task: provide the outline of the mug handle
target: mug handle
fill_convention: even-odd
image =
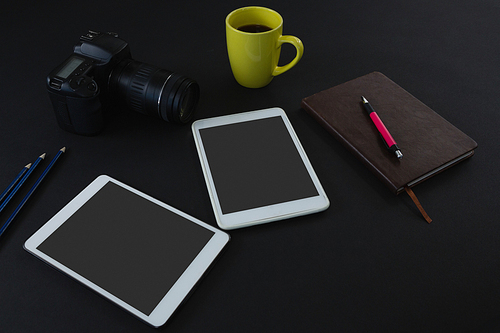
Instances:
[[[296,49],[296,55],[294,59],[289,63],[283,66],[277,66],[273,72],[271,76],[276,76],[281,74],[287,71],[297,64],[301,58],[304,52],[304,48],[303,44],[299,38],[292,36],[285,35],[287,36],[281,36],[278,38],[277,47],[281,47],[285,43],[289,43],[293,45]]]

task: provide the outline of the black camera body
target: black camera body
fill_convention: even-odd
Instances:
[[[98,134],[104,128],[103,106],[108,103],[122,102],[130,109],[146,114],[156,116],[163,120],[179,123],[187,123],[191,118],[199,98],[199,86],[195,81],[167,70],[133,60],[128,44],[113,33],[105,33],[90,31],[85,35],[80,37],[81,44],[74,47],[74,53],[52,71],[47,78],[47,87],[59,126],[66,131],[87,136]]]

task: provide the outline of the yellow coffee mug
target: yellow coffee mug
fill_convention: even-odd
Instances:
[[[280,14],[268,8],[251,6],[234,10],[226,18],[226,34],[228,54],[233,75],[240,85],[250,88],[258,88],[263,87],[270,83],[273,77],[285,72],[297,64],[303,54],[304,48],[300,39],[293,36],[282,36],[283,20]],[[291,62],[283,66],[278,66],[282,43],[289,43],[296,47],[296,56]]]

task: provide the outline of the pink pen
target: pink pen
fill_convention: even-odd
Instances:
[[[362,96],[362,103],[376,127],[379,132],[380,133],[387,148],[390,152],[395,154],[398,159],[402,159],[403,155],[400,149],[397,145],[396,142],[391,135],[377,114],[366,98]]]

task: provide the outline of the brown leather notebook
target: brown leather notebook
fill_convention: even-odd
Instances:
[[[374,72],[302,99],[301,106],[368,167],[372,172],[396,194],[404,191],[455,164],[473,155],[477,143],[420,101],[380,72]],[[367,98],[389,131],[403,153],[403,158],[399,159],[392,153],[388,151],[377,129],[361,103],[361,95]]]

